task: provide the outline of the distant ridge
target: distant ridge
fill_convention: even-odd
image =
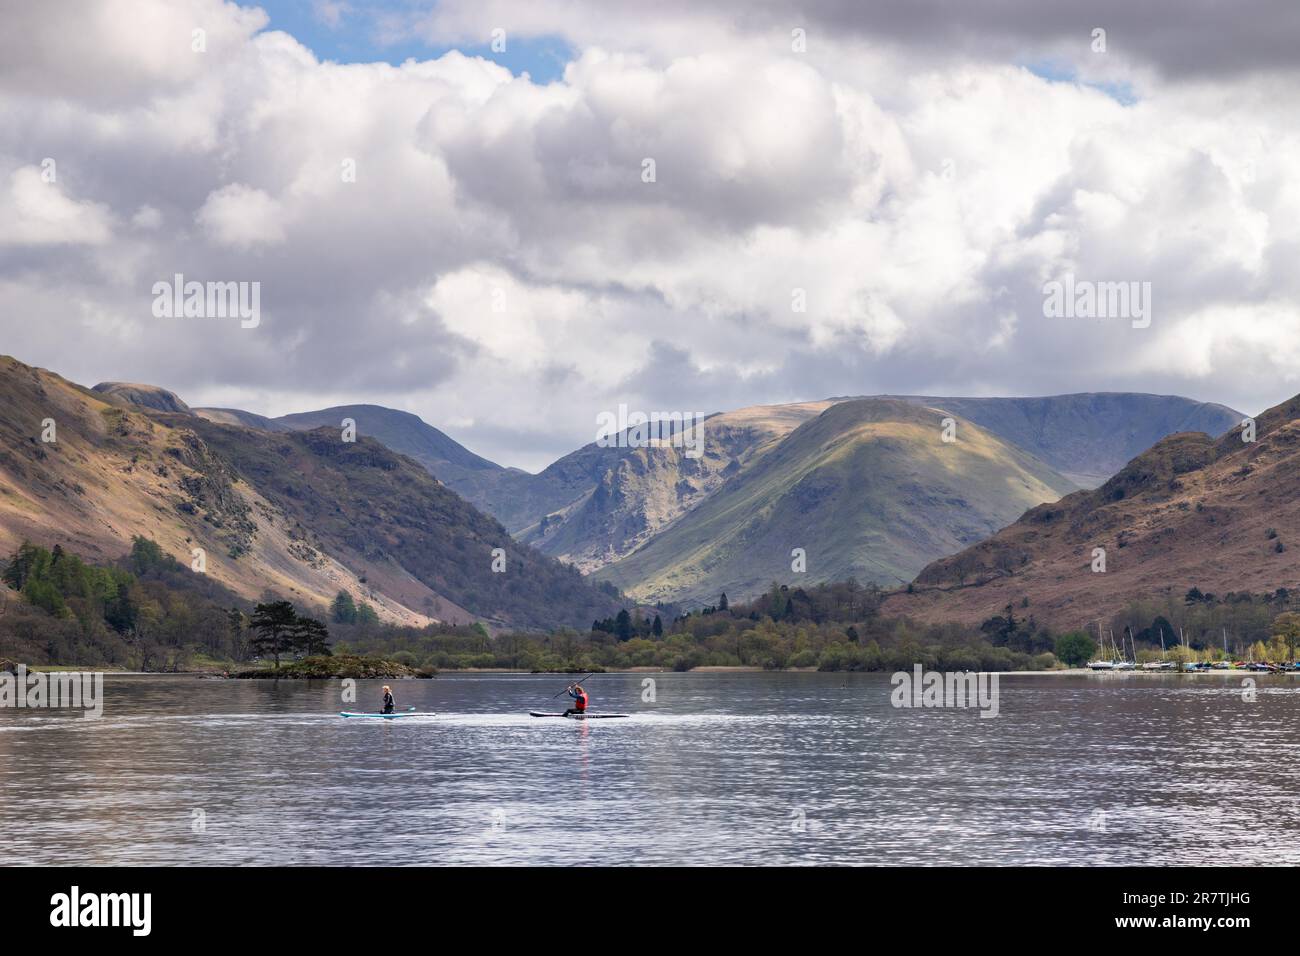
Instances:
[[[175,393],[156,386],[117,382],[104,382],[94,386],[92,390],[122,402],[158,411],[189,414],[191,410]]]
[[[280,432],[291,431],[290,427],[270,418],[253,413],[237,409],[197,407],[191,410],[196,415],[206,420],[222,424],[239,425],[244,427],[257,428],[272,432]]]
[[[444,484],[453,485],[466,474],[504,472],[502,467],[470,451],[414,414],[377,405],[356,404],[331,407],[307,412],[284,415],[273,420],[281,426],[297,430],[325,427],[339,429],[345,418],[355,421],[358,434],[372,437],[390,448],[414,459],[422,464]]]
[[[979,398],[900,396],[906,400],[942,408],[967,419],[1034,454],[1082,487],[1095,487],[1107,480],[1128,462],[1167,435],[1182,432],[1203,432],[1216,436],[1240,423],[1244,415],[1223,405],[1198,402],[1177,396],[1105,392],[1070,394],[1037,398]]]

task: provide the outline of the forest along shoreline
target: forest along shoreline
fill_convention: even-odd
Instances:
[[[917,665],[943,672],[1067,672],[1091,662],[1103,648],[1086,630],[1057,630],[1035,619],[1028,597],[979,623],[931,623],[885,613],[892,592],[851,581],[804,586],[776,585],[749,601],[732,603],[724,592],[716,604],[685,612],[671,605],[632,605],[582,628],[562,627],[547,632],[510,630],[486,622],[413,626],[381,621],[374,609],[341,591],[330,603],[291,602],[268,595],[260,604],[248,601],[174,560],[155,542],[137,535],[129,553],[114,561],[94,563],[59,546],[49,549],[26,542],[0,568],[0,657],[33,668],[59,666],[131,672],[193,673],[251,678],[419,678],[445,671],[547,673],[722,670],[903,672]],[[1192,588],[1181,600],[1174,594],[1125,609],[1126,637],[1134,667],[1151,661],[1208,666],[1212,661],[1294,661],[1300,623],[1290,592],[1215,596]],[[1170,634],[1180,634],[1181,644],[1167,646]]]

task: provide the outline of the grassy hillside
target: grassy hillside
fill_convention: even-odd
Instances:
[[[908,579],[934,555],[954,551],[985,536],[1030,507],[1072,490],[1074,485],[1041,462],[971,424],[959,423],[957,442],[941,441],[943,412],[899,400],[871,399],[838,403],[794,431],[753,466],[638,551],[599,573],[643,600],[672,599],[688,602],[714,601],[723,590],[733,597],[753,595],[771,582],[806,583],[849,578],[894,584]],[[802,548],[807,554],[807,573],[792,572],[792,550]]]

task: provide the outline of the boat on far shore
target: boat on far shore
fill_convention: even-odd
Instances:
[[[1117,672],[1140,671],[1144,673],[1169,672],[1195,673],[1215,671],[1238,670],[1256,673],[1287,674],[1300,673],[1300,661],[1255,661],[1249,653],[1246,660],[1233,660],[1228,657],[1228,636],[1225,628],[1223,632],[1224,660],[1169,660],[1170,648],[1166,646],[1163,629],[1160,629],[1160,658],[1138,662],[1139,656],[1135,638],[1130,628],[1125,627],[1124,644],[1117,643],[1112,629],[1102,630],[1098,621],[1098,630],[1101,642],[1097,650],[1097,657],[1083,665],[1089,670],[1096,672]],[[1182,657],[1190,657],[1198,653],[1191,649],[1186,635],[1180,627],[1178,637]],[[1144,651],[1143,656],[1154,656],[1154,652]]]
[[[1112,652],[1110,659],[1099,658],[1088,662],[1086,666],[1092,671],[1131,671],[1137,669],[1137,663],[1133,660],[1124,659],[1126,652],[1122,652],[1114,640],[1113,631],[1108,631]],[[1104,645],[1100,650],[1104,652]]]

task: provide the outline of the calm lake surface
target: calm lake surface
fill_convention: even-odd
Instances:
[[[710,673],[601,675],[588,682],[593,711],[631,713],[632,719],[582,722],[527,717],[527,711],[564,709],[548,698],[567,682],[553,675],[444,675],[434,680],[393,682],[399,707],[436,711],[438,716],[392,721],[341,719],[338,710],[374,710],[382,681],[359,682],[359,705],[343,705],[338,682],[221,681],[186,677],[107,677],[104,719],[84,720],[70,712],[0,710],[0,820],[12,864],[911,864],[1293,864],[1300,861],[1300,677],[1256,675],[1257,700],[1242,701],[1242,675],[1002,675],[998,718],[980,718],[978,711],[893,709],[888,675]],[[656,703],[642,702],[644,679],[656,681]]]

